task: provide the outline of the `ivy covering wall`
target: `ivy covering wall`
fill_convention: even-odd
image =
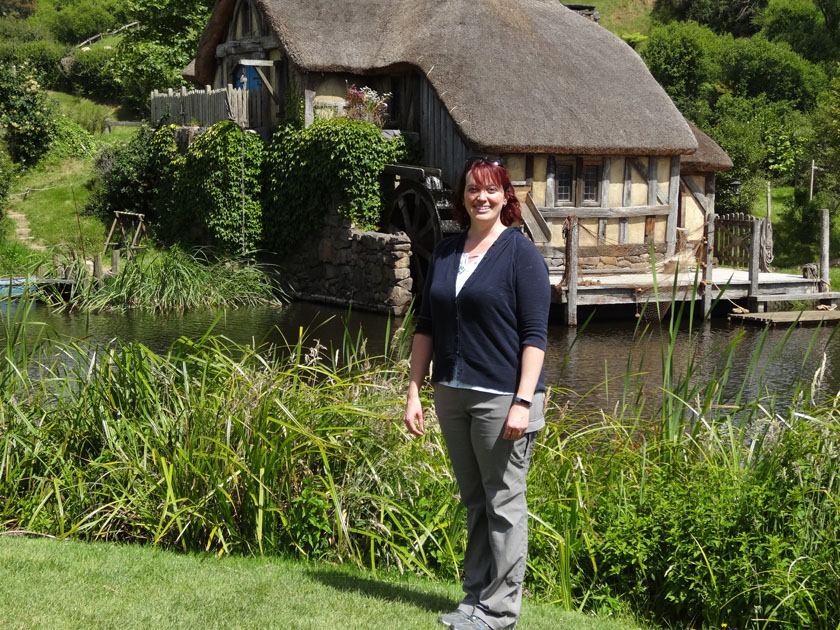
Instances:
[[[99,161],[101,179],[90,206],[97,211],[110,217],[115,209],[143,212],[161,242],[181,241],[190,244],[211,244],[221,252],[240,253],[258,248],[281,254],[288,253],[313,230],[321,226],[326,210],[334,204],[341,215],[363,230],[374,229],[381,223],[382,193],[379,179],[385,164],[402,160],[407,153],[404,139],[385,140],[378,128],[371,123],[340,118],[318,122],[304,129],[292,124],[278,129],[268,147],[257,134],[240,129],[233,121],[220,122],[196,137],[186,150],[179,149],[174,125],[142,133],[134,140],[120,148],[106,151]]]

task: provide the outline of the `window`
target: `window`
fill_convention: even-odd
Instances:
[[[583,204],[600,203],[600,175],[601,167],[600,163],[584,163],[582,171],[582,177],[583,183],[582,198]]]
[[[555,173],[556,189],[557,187],[555,202],[557,204],[567,204],[573,202],[573,168],[571,164],[557,164]]]

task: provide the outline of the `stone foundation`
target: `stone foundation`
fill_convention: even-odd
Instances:
[[[594,270],[606,273],[618,271],[632,271],[642,273],[649,272],[651,268],[651,251],[649,245],[624,245],[622,246],[595,246],[581,247],[578,252],[579,265],[581,270]],[[550,269],[554,271],[563,270],[565,266],[565,249],[540,244],[538,248],[545,258]],[[664,244],[655,245],[654,252],[657,263],[664,262],[666,249]]]
[[[325,219],[323,230],[306,239],[282,265],[284,279],[291,284],[293,296],[298,298],[399,315],[406,313],[412,298],[412,279],[410,275],[411,243],[405,233],[393,234],[356,230],[333,209]]]

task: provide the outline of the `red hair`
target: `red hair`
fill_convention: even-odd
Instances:
[[[487,158],[479,158],[468,161],[458,179],[453,196],[453,215],[456,221],[463,227],[469,227],[470,219],[464,203],[467,174],[472,173],[474,182],[483,187],[492,184],[502,188],[505,195],[505,202],[500,215],[501,223],[507,227],[522,220],[520,205],[506,169],[499,163]]]

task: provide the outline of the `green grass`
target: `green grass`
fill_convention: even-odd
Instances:
[[[771,188],[771,220],[775,225],[779,220],[785,210],[785,204],[791,202],[794,196],[794,186],[781,186]],[[762,218],[767,217],[767,202],[765,193],[757,197],[753,204],[751,215]]]
[[[144,547],[1,537],[0,542],[0,581],[4,597],[0,597],[0,615],[5,630],[83,628],[109,628],[134,629],[173,628],[202,630],[216,628],[315,630],[338,628],[352,630],[432,630],[438,614],[451,610],[462,595],[458,587],[407,576],[378,576],[348,567],[324,563],[295,562],[276,558],[215,557],[211,555],[180,555]],[[628,630],[640,626],[563,611],[555,607],[525,602],[520,630],[556,630],[563,627],[584,630]]]
[[[9,207],[26,215],[33,238],[48,248],[56,246],[70,246],[80,251],[84,249],[88,257],[102,250],[108,228],[102,220],[97,217],[84,215],[84,207],[90,192],[84,184],[93,176],[93,159],[47,159],[43,163],[19,176],[13,185]]]
[[[600,2],[593,2],[600,14],[600,24],[612,32],[620,36],[625,34],[640,33],[645,35],[649,33],[651,25],[650,13],[656,0],[604,0]]]

